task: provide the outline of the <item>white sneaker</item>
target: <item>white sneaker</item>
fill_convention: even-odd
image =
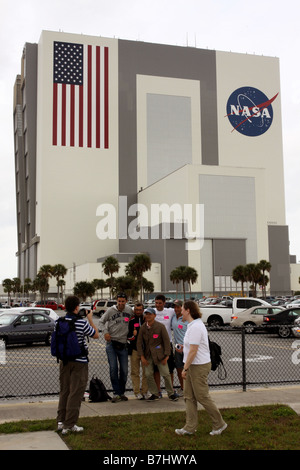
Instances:
[[[145,399],[144,395],[143,395],[140,393],[136,395],[136,398],[139,400],[144,400]]]
[[[175,433],[179,435],[190,435],[194,434],[194,433],[186,431],[186,430],[182,428],[183,429],[175,429]]]
[[[64,435],[70,432],[82,432],[84,428],[82,427],[80,427],[76,425],[75,425],[71,428],[66,428],[62,430],[62,434],[64,434]]]
[[[63,423],[62,422],[58,422],[57,425],[57,431],[62,431],[63,427]]]
[[[225,423],[222,427],[216,430],[213,430],[208,434],[213,435],[219,435],[227,428],[227,424]]]

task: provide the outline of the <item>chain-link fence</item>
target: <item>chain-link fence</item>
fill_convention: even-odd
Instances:
[[[209,338],[221,345],[223,362],[226,372],[226,378],[223,370],[209,373],[209,383],[210,387],[231,388],[241,387],[244,391],[249,386],[300,383],[300,339],[293,337],[281,338],[274,332],[258,331],[253,334],[246,334],[243,329],[235,330],[228,328],[209,330]],[[59,367],[55,358],[51,356],[50,347],[42,343],[34,343],[29,346],[19,345],[0,346],[0,399],[10,398],[54,396],[59,394]],[[112,390],[103,334],[99,340],[89,340],[89,380],[95,375],[101,379],[110,393]],[[132,393],[132,385],[130,373],[130,355],[129,357],[129,370],[126,388],[128,393]],[[174,389],[180,386],[176,370],[174,370]],[[164,385],[162,380],[162,390]]]

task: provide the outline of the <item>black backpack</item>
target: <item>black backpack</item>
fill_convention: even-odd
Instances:
[[[92,402],[103,402],[109,400],[111,400],[111,398],[107,392],[105,387],[102,381],[98,378],[94,376],[93,376],[91,380],[90,379],[89,392],[89,401]]]
[[[225,380],[226,376],[227,378],[227,373],[225,368],[221,357],[222,353],[220,345],[215,342],[211,341],[208,337],[209,343],[210,352],[211,360],[211,370],[214,371],[218,370],[218,376],[221,380]],[[223,374],[222,376],[222,372],[223,370]]]
[[[65,317],[60,317],[56,322],[56,326],[51,338],[51,354],[57,358],[57,362],[62,359],[64,365],[71,361],[83,356],[87,356],[87,352],[83,345],[79,344],[77,335],[75,329],[75,323],[78,318],[73,318],[69,319]]]

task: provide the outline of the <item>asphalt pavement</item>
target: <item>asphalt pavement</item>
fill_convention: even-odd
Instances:
[[[211,390],[210,392],[219,409],[272,404],[282,404],[290,406],[300,416],[300,386],[292,386],[268,387],[247,389],[247,391],[237,390]],[[79,417],[113,416],[117,415],[158,413],[157,412],[185,411],[184,398],[179,398],[178,402],[171,402],[165,394],[161,399],[153,402],[148,402],[144,400],[137,400],[134,396],[129,396],[129,400],[116,403],[107,402],[93,403],[83,400]],[[57,408],[58,399],[38,401],[0,401],[0,423],[24,420],[32,420],[55,419]],[[69,450],[57,431],[39,431],[37,432],[6,434],[0,434],[0,450]],[[199,409],[203,408],[199,404]]]

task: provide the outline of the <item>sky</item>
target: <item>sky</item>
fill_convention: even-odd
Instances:
[[[16,251],[17,247],[13,128],[13,88],[16,76],[20,72],[22,51],[25,42],[38,43],[42,30],[60,31],[147,42],[183,46],[222,51],[228,51],[276,57],[280,60],[281,99],[286,213],[286,222],[289,227],[290,253],[300,258],[300,89],[299,73],[300,69],[299,53],[300,39],[299,28],[300,4],[298,0],[251,0],[245,3],[238,0],[134,0],[35,0],[16,0],[12,2],[0,0],[0,45],[0,143],[0,284],[4,278],[12,278],[17,276]]]

